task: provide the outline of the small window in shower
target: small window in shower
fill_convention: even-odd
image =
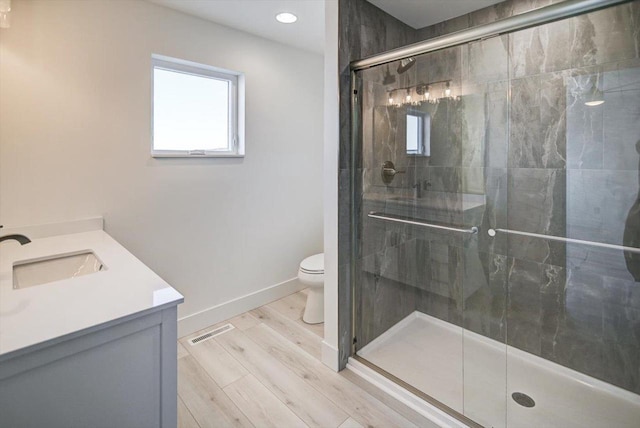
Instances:
[[[406,116],[406,151],[408,155],[430,156],[430,115],[427,113],[415,110],[408,110]]]
[[[152,55],[152,157],[207,157],[244,156],[243,136],[244,116],[243,106],[244,86],[244,78],[242,73],[217,68],[188,61]]]

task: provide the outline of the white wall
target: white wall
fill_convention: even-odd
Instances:
[[[328,0],[325,3],[325,45],[324,62],[325,66],[324,131],[324,241],[325,263],[325,303],[324,307],[325,325],[325,333],[322,352],[322,359],[325,364],[337,371],[339,366],[338,341],[338,179],[339,157],[339,81],[338,58],[338,1]]]
[[[179,318],[205,311],[202,316],[188,318],[190,330],[216,317],[207,309],[295,277],[300,259],[322,251],[323,234],[322,187],[323,140],[323,57],[298,50],[142,1],[13,0],[12,28],[0,31],[0,223],[9,226],[52,222],[103,215],[108,232],[185,296]],[[150,154],[150,54],[155,53],[246,72],[246,157],[242,159],[151,159]],[[253,297],[253,304],[273,294],[268,293]]]

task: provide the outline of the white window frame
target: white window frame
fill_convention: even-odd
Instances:
[[[244,157],[245,153],[244,136],[245,119],[244,114],[245,78],[243,73],[165,56],[153,54],[151,60],[151,157]],[[157,150],[154,146],[154,81],[155,69],[159,69],[228,81],[230,85],[229,95],[229,139],[227,148],[219,150]]]
[[[408,109],[406,113],[407,118],[411,116],[418,118],[417,146],[417,150],[414,152],[407,151],[407,155],[412,156],[419,156],[430,157],[430,136],[431,118],[428,113],[414,109]]]

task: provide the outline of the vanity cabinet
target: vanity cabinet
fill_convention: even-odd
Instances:
[[[31,243],[3,242],[0,254],[0,428],[171,428],[177,426],[177,306],[184,301],[183,296],[104,231],[102,217],[66,223],[5,229],[7,234],[21,234],[30,237]],[[64,261],[71,255],[92,254],[101,266],[80,275]],[[15,273],[24,266],[34,266],[21,278]],[[59,260],[56,270],[50,267]]]
[[[0,356],[0,427],[69,428],[112,428],[175,427],[177,423],[177,301],[169,304],[112,321],[4,355]],[[67,315],[62,312],[58,315],[63,318]]]

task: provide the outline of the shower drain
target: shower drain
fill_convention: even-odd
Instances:
[[[523,393],[519,392],[514,392],[512,395],[513,400],[518,404],[522,406],[530,408],[535,406],[535,401],[529,396]]]

